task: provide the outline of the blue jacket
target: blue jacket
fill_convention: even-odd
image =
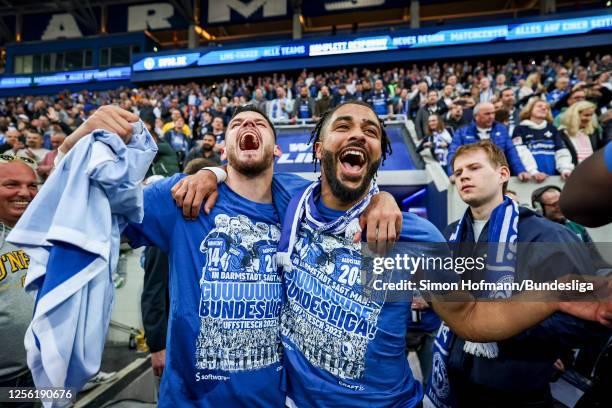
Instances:
[[[513,175],[517,175],[522,172],[525,172],[525,168],[519,157],[516,148],[511,139],[506,126],[494,121],[491,131],[491,138],[492,142],[503,150],[505,154],[511,169]],[[451,163],[456,151],[460,146],[473,143],[480,141],[475,122],[470,123],[470,124],[456,130],[449,149],[448,158],[448,163]],[[452,169],[449,164],[448,175],[452,174]]]
[[[554,370],[553,363],[563,354],[569,350],[591,344],[598,344],[604,336],[609,336],[609,329],[596,323],[579,319],[563,313],[555,313],[537,325],[507,340],[498,342],[499,356],[494,359],[474,356],[463,351],[464,341],[457,337],[451,348],[449,364],[454,373],[473,383],[482,385],[489,388],[522,393],[543,389],[549,386],[549,382]],[[563,226],[547,220],[524,207],[519,207],[518,238],[519,245],[526,243],[542,243],[528,256],[518,258],[516,281],[523,281],[527,272],[532,279],[540,271],[554,271],[560,276],[577,270],[582,271],[594,268],[587,251],[578,242],[576,236]],[[486,251],[486,245],[471,246],[463,244],[459,256],[481,256],[479,251]],[[468,221],[462,242],[474,242],[472,223]],[[455,222],[445,229],[444,235],[448,238],[457,226]],[[486,243],[487,237],[488,223],[481,233],[479,243]],[[469,271],[462,275],[462,279],[472,279]],[[463,253],[471,250],[475,251],[471,254]],[[572,251],[567,250],[567,246],[572,246]]]

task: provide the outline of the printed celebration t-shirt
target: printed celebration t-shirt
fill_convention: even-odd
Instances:
[[[283,407],[286,395],[281,389],[282,366],[278,323],[282,299],[282,287],[274,259],[280,234],[278,213],[273,204],[255,203],[235,193],[225,184],[219,185],[219,198],[209,216],[202,211],[196,221],[184,220],[181,210],[173,201],[170,190],[184,175],[180,174],[154,184],[145,190],[144,199],[145,216],[142,224],[131,225],[125,230],[132,246],[153,245],[168,253],[170,265],[169,285],[170,291],[170,310],[166,354],[166,364],[162,378],[159,407],[199,406],[204,407]]]
[[[405,354],[405,333],[411,318],[411,298],[404,301],[385,302],[385,295],[365,288],[360,277],[362,259],[360,244],[353,244],[350,240],[312,230],[306,223],[302,223],[292,255],[293,270],[283,275],[286,298],[282,313],[281,324],[288,397],[296,407],[414,407],[422,400],[423,392],[420,384],[414,379]],[[401,241],[426,242],[445,242],[439,231],[429,222],[413,214],[404,213]],[[317,203],[319,212],[329,221],[341,216],[344,212],[327,209],[319,199]]]

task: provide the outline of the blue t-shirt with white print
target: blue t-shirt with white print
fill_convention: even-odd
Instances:
[[[405,333],[411,318],[411,301],[387,302],[372,298],[363,287],[359,278],[361,259],[360,246],[340,237],[310,231],[303,223],[292,255],[293,271],[284,273],[283,279],[286,297],[281,324],[288,398],[298,407],[415,407],[423,398],[422,386],[414,379],[405,354]],[[413,214],[404,213],[401,240],[419,242],[445,242],[444,238],[431,223]],[[311,265],[308,247],[321,246],[328,255],[322,264]],[[326,208],[319,199],[318,206],[319,212],[330,221],[344,213]]]
[[[219,198],[209,216],[201,211],[197,220],[187,221],[171,197],[171,187],[185,175],[179,174],[149,186],[144,193],[144,219],[141,224],[130,225],[125,232],[133,246],[154,245],[168,253],[170,265],[169,285],[170,291],[170,310],[166,354],[166,364],[162,378],[159,407],[284,407],[285,394],[281,389],[282,370],[279,331],[279,316],[282,299],[281,282],[274,261],[279,234],[279,214],[273,204],[255,203],[235,193],[225,184],[219,185]]]
[[[390,99],[385,91],[373,91],[368,98],[367,101],[370,104],[377,115],[386,115],[390,112],[388,106],[390,103]]]
[[[301,98],[299,107],[298,112],[298,117],[301,119],[307,119],[311,117],[311,114],[309,104],[309,100],[306,98]]]

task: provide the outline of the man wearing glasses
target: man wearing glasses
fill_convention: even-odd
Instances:
[[[34,386],[26,361],[26,353],[23,342],[26,330],[31,320],[33,307],[33,299],[24,291],[23,286],[29,264],[29,258],[24,251],[10,243],[6,242],[6,238],[38,191],[38,182],[35,170],[36,163],[30,158],[0,154],[0,335],[4,343],[0,350],[0,387],[30,387]],[[31,403],[26,403],[21,406],[35,406]]]
[[[553,185],[549,185],[540,188],[533,191],[532,196],[532,207],[544,217],[552,221],[563,225],[578,236],[583,243],[591,243],[593,241],[585,228],[581,225],[575,222],[568,220],[561,211],[559,205],[559,201],[561,194],[561,188]]]

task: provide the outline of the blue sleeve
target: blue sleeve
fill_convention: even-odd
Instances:
[[[519,268],[518,272],[520,280],[531,279],[538,281],[549,281],[570,275],[592,275],[596,270],[590,255],[578,237],[567,228],[561,225],[539,217],[527,217],[519,226],[519,234],[523,231],[525,242],[537,243],[538,246],[519,257]],[[586,345],[595,341],[607,332],[609,337],[609,329],[594,322],[587,321],[559,312],[550,316],[539,324],[518,335],[516,339],[537,339],[569,349]]]
[[[528,339],[531,341],[537,340],[541,342],[548,342],[561,349],[568,349],[584,347],[595,344],[599,344],[610,335],[609,329],[595,322],[586,321],[564,313],[558,312],[553,314],[537,325],[516,336],[514,340]]]
[[[510,138],[506,130],[504,130],[505,138],[505,147],[504,151],[514,176],[517,176],[518,174],[526,171],[524,166],[517,152],[516,147]]]
[[[402,229],[400,235],[400,241],[406,242],[407,241],[411,242],[430,243],[446,243],[447,241],[437,228],[429,221],[413,213],[403,212]]]
[[[156,246],[168,254],[173,229],[177,219],[182,218],[182,212],[176,205],[171,194],[171,188],[181,179],[187,175],[180,173],[155,183],[144,190],[144,217],[142,223],[138,224],[134,223],[130,223],[123,233],[128,239],[132,247],[147,246]]]
[[[457,149],[463,144],[462,139],[464,131],[463,127],[457,130],[454,135],[451,142],[449,149],[447,160],[448,165],[447,172],[450,177],[453,171],[451,166],[452,160],[455,154]]]
[[[444,237],[436,227],[429,221],[413,213],[403,213],[403,218],[402,229],[399,240],[390,256],[394,257],[398,255],[403,258],[406,254],[411,257],[422,257],[425,259],[439,259],[443,260],[451,257],[450,250]],[[406,279],[414,279],[440,283],[454,283],[459,282],[459,276],[454,270],[445,268],[435,262],[430,266],[421,268],[416,276],[410,276],[402,275]],[[447,292],[443,290],[431,290],[424,293],[426,300],[431,295],[445,295]],[[402,274],[396,275],[401,278]],[[418,282],[416,286],[420,286]]]
[[[283,220],[289,203],[294,196],[303,191],[306,187],[312,183],[312,182],[294,174],[290,173],[275,173],[273,177],[272,186],[272,190],[273,202],[281,220]]]
[[[612,142],[608,142],[604,149],[604,160],[607,167],[610,173],[612,173]]]

